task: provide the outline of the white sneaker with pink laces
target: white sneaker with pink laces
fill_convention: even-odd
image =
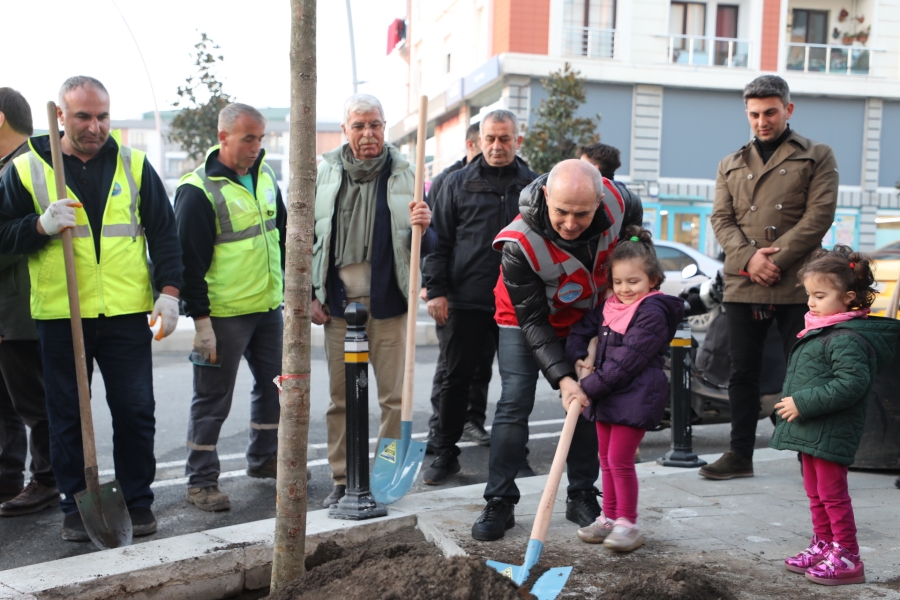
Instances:
[[[603,542],[604,546],[615,551],[624,552],[630,552],[644,544],[644,537],[638,526],[627,519],[620,518],[615,521],[611,532],[608,534]]]

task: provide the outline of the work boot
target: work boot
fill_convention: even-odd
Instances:
[[[566,503],[566,519],[577,524],[581,527],[587,527],[594,523],[601,514],[601,509],[597,499],[600,493],[593,489],[577,491],[568,496]]]
[[[8,483],[0,483],[0,503],[5,502],[17,497],[23,490],[23,485],[20,483],[16,484]]]
[[[246,472],[247,476],[252,478],[275,479],[277,478],[277,457],[273,457],[273,458],[261,466],[256,468],[247,467]]]
[[[60,494],[57,488],[44,485],[34,479],[32,479],[22,492],[12,499],[0,504],[0,516],[10,517],[34,513],[49,507],[58,505],[60,501]]]
[[[150,535],[157,532],[157,522],[153,513],[150,507],[128,507],[129,515],[131,519],[134,537],[138,537]]]
[[[85,527],[80,513],[77,511],[73,513],[65,513],[62,528],[62,539],[67,541],[80,542],[88,542],[90,539]]]
[[[806,578],[815,583],[825,585],[840,585],[864,583],[866,581],[864,567],[859,555],[851,553],[833,541],[828,550],[827,558],[814,567],[809,568],[806,572]]]
[[[784,562],[787,569],[795,573],[805,574],[808,569],[817,565],[826,559],[831,546],[814,535],[808,548],[797,554],[786,558]]]
[[[738,477],[754,477],[752,458],[745,457],[733,451],[727,451],[716,461],[699,469],[699,474],[709,479],[718,480],[726,480]]]
[[[423,479],[426,484],[431,485],[439,485],[445,483],[449,476],[459,473],[460,469],[460,465],[458,459],[452,451],[443,451],[437,457],[430,466],[423,471]]]
[[[490,434],[486,431],[482,425],[473,421],[469,421],[464,426],[462,437],[463,440],[471,442],[481,446],[490,447]]]
[[[325,499],[322,504],[323,508],[327,508],[332,505],[337,504],[340,500],[346,493],[346,485],[335,485],[331,493]]]
[[[602,543],[604,540],[612,531],[614,522],[601,515],[591,524],[586,527],[581,528],[577,530],[577,534],[578,538],[587,543]]]
[[[436,454],[436,450],[433,445],[433,441],[436,433],[436,428],[430,426],[428,434],[425,439],[426,445],[426,454]]]
[[[209,512],[216,512],[230,509],[230,503],[228,495],[218,489],[218,485],[214,485],[201,488],[197,487],[192,487],[187,490],[186,500],[200,509]]]
[[[615,522],[612,530],[603,542],[603,546],[615,551],[624,552],[630,552],[644,544],[644,537],[637,524],[633,523],[629,520],[625,518],[618,518]]]
[[[490,499],[478,518],[472,528],[472,536],[475,540],[484,541],[494,541],[503,538],[506,530],[515,526],[514,509],[514,504],[502,497],[495,497]]]

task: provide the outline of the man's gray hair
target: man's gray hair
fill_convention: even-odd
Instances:
[[[599,199],[605,192],[605,188],[602,175],[598,169],[586,161],[577,160],[573,159],[559,162],[553,167],[548,175],[546,186],[549,192],[552,193],[554,179],[558,176],[560,171],[570,167],[579,169],[584,176],[589,178],[593,182],[595,191]],[[581,163],[577,166],[575,163]]]
[[[381,115],[382,121],[386,120],[384,110],[379,100],[374,96],[367,94],[355,94],[346,99],[344,104],[343,117],[343,124],[347,124],[351,113],[366,114],[377,110]]]
[[[499,109],[488,112],[482,119],[480,123],[480,133],[484,134],[484,124],[489,121],[500,123],[508,121],[512,123],[513,127],[513,135],[518,138],[519,130],[519,122],[517,116],[511,111],[503,109]]]
[[[246,115],[252,118],[260,124],[265,125],[267,121],[265,117],[255,108],[246,104],[238,103],[231,103],[226,106],[219,112],[218,119],[218,132],[222,131],[231,132],[234,124],[240,115]]]
[[[790,91],[787,82],[782,78],[776,75],[762,75],[751,82],[744,88],[743,97],[746,106],[748,98],[760,98],[779,97],[785,107],[790,103]]]
[[[58,98],[58,106],[66,110],[65,95],[70,91],[87,86],[91,86],[109,95],[108,91],[100,81],[93,77],[80,75],[70,77],[64,81],[59,91]]]

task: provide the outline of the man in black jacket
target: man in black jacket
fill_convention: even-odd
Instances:
[[[477,369],[490,369],[494,354],[475,351],[486,346],[496,347],[498,327],[492,316],[495,308],[492,290],[499,274],[499,256],[489,251],[495,235],[517,216],[519,193],[538,176],[515,154],[522,139],[515,114],[506,110],[496,110],[487,114],[481,122],[480,139],[482,154],[463,169],[449,174],[433,204],[434,224],[438,234],[438,246],[427,260],[424,270],[424,282],[428,292],[428,310],[439,326],[445,326],[442,352],[446,362],[446,371],[440,394],[438,423],[432,443],[438,458],[422,472],[425,484],[443,484],[449,476],[459,471],[457,443],[463,432],[470,381]]]
[[[598,143],[580,148],[580,159],[590,163],[599,170],[602,176],[614,184],[625,200],[626,211],[624,219],[628,224],[641,224],[643,216],[642,205],[640,198],[622,182],[614,179],[614,174],[621,165],[620,149],[607,144]]]
[[[495,237],[494,248],[502,251],[502,276],[495,289],[496,320],[500,328],[498,361],[503,385],[493,422],[488,480],[484,495],[488,503],[471,529],[473,538],[484,541],[499,540],[514,523],[514,507],[520,496],[514,478],[524,456],[538,373],[542,372],[553,388],[561,391],[564,403],[586,400],[573,367],[566,359],[564,350],[569,328],[598,303],[606,281],[606,258],[629,223],[623,217],[630,212],[617,188],[585,161],[569,160],[557,164],[549,175],[541,176],[522,193],[520,204],[521,218],[514,221]],[[594,484],[599,474],[597,440],[594,425],[579,416],[567,462],[568,478],[566,519],[585,527],[601,515]]]

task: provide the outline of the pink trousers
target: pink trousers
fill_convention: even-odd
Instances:
[[[635,524],[637,517],[638,482],[634,465],[634,455],[645,434],[645,430],[621,425],[598,422],[596,423],[599,451],[599,458],[602,474],[603,512],[608,519],[625,518]]]
[[[813,530],[818,538],[828,543],[834,541],[852,553],[859,554],[859,548],[856,535],[857,531],[848,488],[848,467],[823,459],[802,453],[803,477],[805,491],[809,499]]]

